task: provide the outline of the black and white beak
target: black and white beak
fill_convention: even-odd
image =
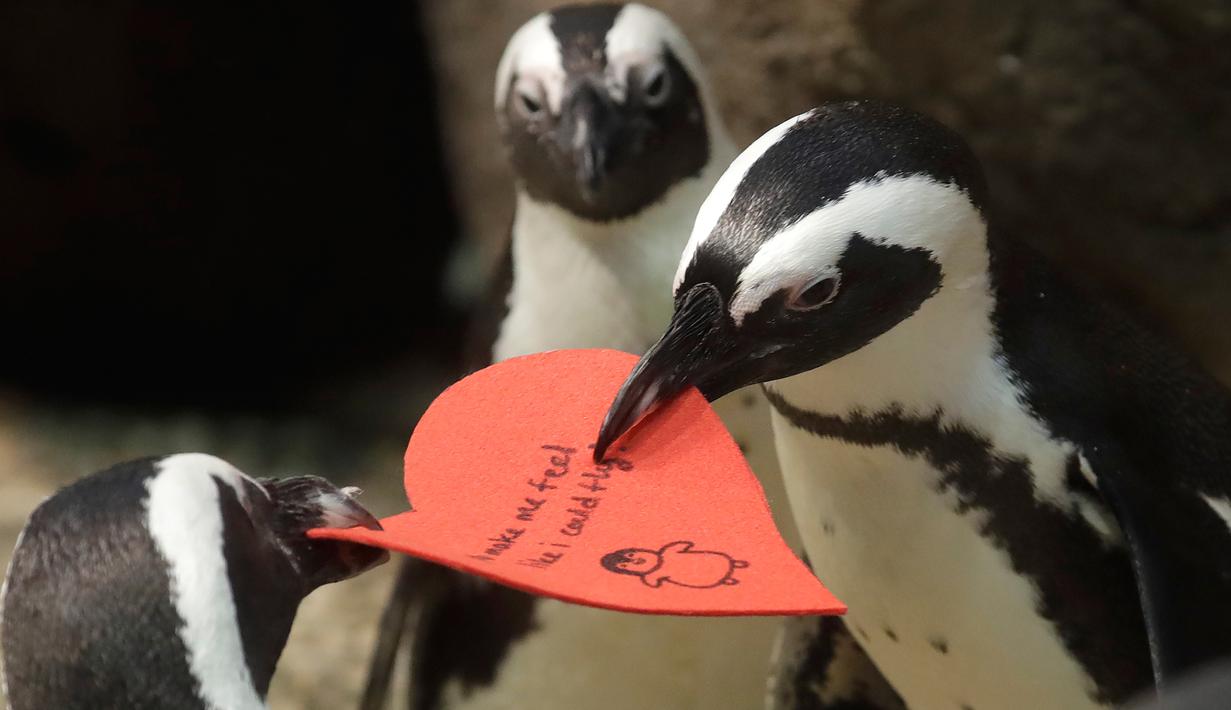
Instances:
[[[582,197],[588,201],[593,201],[607,178],[610,158],[619,133],[619,115],[612,99],[605,88],[595,79],[588,77],[579,77],[570,83],[563,98],[561,110],[561,123],[558,134],[563,154],[569,156],[574,168],[577,182],[581,189]]]
[[[669,400],[693,385],[711,402],[734,390],[756,381],[763,375],[748,354],[715,286],[709,283],[701,283],[691,287],[678,302],[672,320],[663,336],[639,361],[618,393],[605,418],[596,441],[595,460],[601,462],[608,447],[658,404]]]
[[[354,487],[339,488],[323,478],[312,476],[299,476],[283,479],[266,479],[261,481],[274,507],[277,534],[308,589],[354,577],[389,560],[388,551],[347,542],[307,538],[306,531],[320,527],[348,528],[358,526],[375,530],[381,529],[380,522],[354,499],[361,491]]]

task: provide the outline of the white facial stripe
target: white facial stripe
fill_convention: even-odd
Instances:
[[[499,116],[505,103],[514,71],[521,77],[540,82],[543,88],[549,109],[554,113],[559,113],[562,97],[565,74],[557,39],[551,29],[551,18],[549,13],[540,13],[524,24],[509,41],[498,65],[495,92],[495,107]]]
[[[250,479],[224,461],[204,454],[181,454],[167,457],[158,463],[159,473],[147,481],[148,528],[157,547],[167,562],[174,606],[183,623],[180,636],[189,653],[189,666],[201,689],[201,695],[212,710],[258,710],[266,707],[255,691],[245,659],[223,548],[223,523],[215,480],[219,480],[234,488],[241,501],[246,499],[244,481]]]
[[[778,125],[756,140],[735,159],[720,178],[700,207],[688,242],[682,255],[673,284],[673,291],[678,290],[688,266],[692,261],[700,245],[709,237],[721,216],[725,212],[742,180],[750,168],[769,148],[780,140],[790,128],[809,115],[811,111],[792,118]]]
[[[698,84],[705,75],[700,61],[690,44],[668,17],[659,11],[639,4],[629,4],[622,8],[605,39],[608,80],[613,98],[622,101],[626,93],[626,80],[630,67],[652,62],[661,57],[664,45],[675,55],[688,73]]]
[[[747,314],[756,311],[765,299],[783,289],[802,285],[834,269],[851,236],[856,233],[873,242],[925,249],[935,254],[946,253],[944,241],[963,237],[974,226],[983,226],[982,218],[961,189],[920,174],[906,177],[892,177],[852,185],[842,198],[830,203],[783,229],[762,245],[740,276],[729,310],[737,326]],[[977,262],[982,250],[964,250],[971,263],[941,262],[947,276],[958,282],[972,275],[985,273],[986,264]],[[956,257],[963,256],[963,250],[956,249]]]

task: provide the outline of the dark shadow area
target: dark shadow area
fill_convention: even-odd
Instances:
[[[146,1],[85,4],[37,0],[5,3],[0,13],[0,312],[5,344],[0,351],[0,385],[43,397],[131,404],[268,410],[294,406],[321,388],[409,357],[454,362],[458,319],[443,304],[439,282],[458,230],[440,154],[433,82],[416,4],[403,2],[327,3],[265,2],[239,9],[203,3],[170,7]]]

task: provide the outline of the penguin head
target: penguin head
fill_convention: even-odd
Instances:
[[[855,352],[900,324],[937,296],[985,285],[988,271],[985,188],[979,164],[961,138],[940,124],[908,110],[874,101],[829,104],[786,121],[757,140],[732,163],[701,207],[674,282],[675,312],[666,332],[637,365],[606,416],[596,449],[598,455],[652,406],[689,386],[697,386],[710,401],[746,385],[790,377]]]
[[[554,204],[585,220],[604,221],[629,217],[659,200],[676,182],[699,174],[709,161],[713,135],[722,128],[711,111],[699,61],[678,28],[663,13],[634,3],[564,6],[533,17],[513,35],[498,66],[495,99],[496,114],[521,190],[536,201]]]
[[[379,521],[354,500],[361,491],[352,487],[338,488],[325,479],[315,476],[298,476],[282,479],[262,479],[259,483],[268,495],[264,501],[257,499],[261,517],[267,516],[269,533],[283,551],[307,592],[326,584],[348,579],[388,560],[388,551],[340,541],[311,539],[305,535],[309,529],[324,527],[344,528],[358,526],[370,529],[380,529]]]
[[[256,707],[266,692],[301,600],[318,586],[359,574],[387,559],[387,552],[348,543],[307,539],[306,530],[323,526],[380,528],[375,518],[354,501],[354,489],[341,489],[320,478],[253,479],[218,457],[191,453],[121,463],[86,477],[55,493],[32,513],[19,538],[0,597],[0,648],[4,680],[13,708],[76,707]]]
[[[177,546],[174,541],[185,532],[171,529],[157,516],[174,514],[175,505],[159,505],[197,487],[216,488],[225,571],[246,662],[254,689],[264,697],[301,600],[320,586],[354,577],[388,560],[388,551],[346,542],[307,538],[306,531],[319,527],[363,527],[380,530],[380,522],[356,501],[357,488],[339,488],[319,476],[252,479],[214,456],[183,454],[162,459],[159,476],[150,483],[150,527],[172,565],[175,579],[202,577],[201,561],[211,557],[195,545]],[[216,623],[217,610],[192,604],[192,598],[181,593],[177,598],[178,611],[191,628],[195,617],[203,625]]]

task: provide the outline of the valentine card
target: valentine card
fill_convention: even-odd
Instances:
[[[563,350],[510,359],[462,379],[438,397],[415,428],[406,453],[404,483],[412,510],[381,520],[384,530],[320,529],[309,532],[314,537],[347,540],[423,558],[526,591],[571,602],[630,612],[691,615],[769,615],[842,614],[846,607],[832,596],[784,543],[773,522],[761,487],[718,416],[695,388],[652,412],[612,447],[605,462],[593,462],[593,440],[613,398],[638,358],[611,350]]]

